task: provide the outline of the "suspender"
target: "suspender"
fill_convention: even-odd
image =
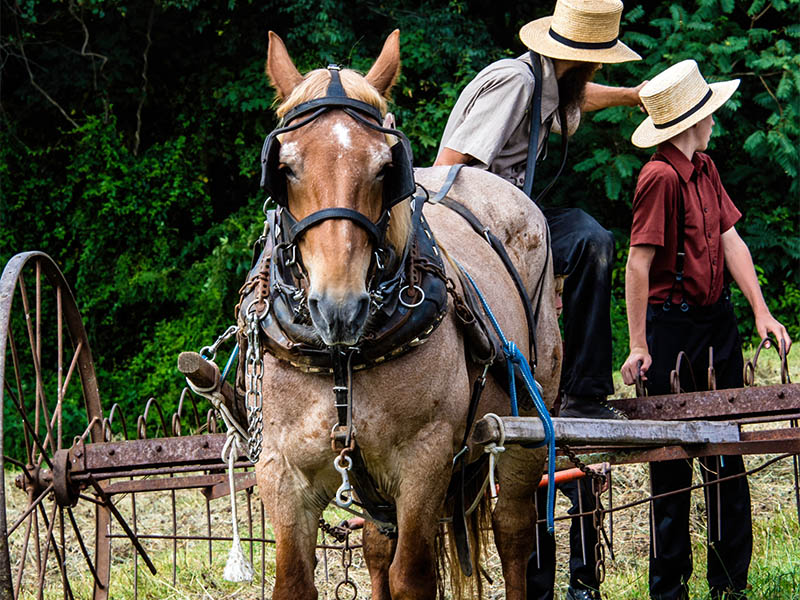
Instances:
[[[534,91],[531,101],[529,112],[531,119],[530,133],[523,190],[526,195],[532,198],[532,191],[538,152],[539,133],[541,121],[542,72],[541,61],[539,54],[530,50],[529,55],[534,78]]]
[[[685,247],[685,222],[686,216],[685,203],[682,191],[679,186],[678,192],[677,243],[675,265],[675,272],[673,282],[667,297],[664,302],[662,307],[664,311],[669,311],[673,304],[673,295],[677,288],[680,292],[680,309],[684,312],[688,311],[690,305],[686,302],[684,285]],[[662,158],[656,157],[655,159],[670,165],[674,169],[668,161]]]
[[[562,131],[561,142],[562,161],[556,175],[546,187],[534,198],[532,194],[539,143],[539,135],[541,123],[541,101],[543,82],[541,60],[540,55],[530,50],[529,55],[531,63],[530,68],[534,78],[534,91],[530,104],[529,113],[531,117],[531,125],[526,164],[525,179],[522,191],[538,205],[552,187],[562,172],[566,163],[568,147],[568,125],[565,107],[559,106],[559,119]]]

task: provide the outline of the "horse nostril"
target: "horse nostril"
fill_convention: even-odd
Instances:
[[[313,322],[323,340],[328,344],[343,344],[350,345],[355,344],[360,336],[369,314],[369,296],[364,293],[350,296],[334,302],[331,298],[321,294],[310,294],[308,301],[309,311]]]
[[[313,295],[308,298],[308,305],[311,312],[318,312],[319,308],[319,299],[317,295]]]
[[[359,326],[362,326],[368,317],[369,305],[370,298],[366,293],[357,298],[353,322]]]

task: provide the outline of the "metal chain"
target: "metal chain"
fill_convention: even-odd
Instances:
[[[323,518],[319,518],[319,527],[324,533],[333,537],[336,541],[341,543],[345,541],[349,535],[351,530],[349,528],[341,526],[334,526],[327,523]]]
[[[337,600],[344,600],[341,595],[342,590],[349,588],[353,594],[349,600],[356,600],[358,593],[358,589],[356,583],[349,578],[349,570],[352,564],[352,548],[350,547],[349,532],[348,530],[345,538],[342,550],[342,565],[344,572],[343,580],[337,585],[335,592],[335,596]]]
[[[596,542],[594,550],[595,566],[595,575],[597,580],[598,586],[603,583],[606,574],[605,559],[605,549],[602,542],[603,530],[603,522],[604,514],[600,498],[603,484],[600,480],[592,479],[592,487],[595,499],[595,509],[592,514],[593,523],[596,533]],[[601,479],[605,480],[605,476]]]
[[[593,525],[596,531],[596,542],[594,550],[595,566],[595,574],[599,586],[604,580],[606,571],[605,562],[605,549],[602,543],[602,538],[604,534],[603,526],[604,512],[600,497],[603,487],[607,481],[607,475],[603,473],[599,473],[589,467],[579,459],[576,453],[566,444],[560,444],[560,447],[568,457],[573,464],[583,472],[586,476],[590,478],[595,499],[595,507],[592,513]]]
[[[245,399],[248,421],[248,457],[253,464],[257,463],[262,449],[263,433],[262,399],[263,365],[259,335],[259,318],[254,303],[248,308],[247,317],[247,334],[246,371],[247,375]]]

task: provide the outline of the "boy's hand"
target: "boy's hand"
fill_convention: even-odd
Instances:
[[[792,342],[785,327],[770,315],[772,314],[768,313],[756,317],[756,328],[761,338],[768,338],[770,332],[780,345],[782,341],[787,355],[791,347]],[[769,347],[770,343],[765,346]]]
[[[625,362],[621,368],[621,373],[623,378],[623,382],[627,385],[633,385],[636,381],[638,375],[640,374],[643,381],[647,379],[645,375],[652,363],[652,359],[646,347],[634,347]]]

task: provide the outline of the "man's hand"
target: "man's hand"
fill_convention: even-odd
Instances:
[[[641,89],[647,84],[649,80],[645,80],[637,86],[631,89],[634,101],[632,106],[636,106],[638,105],[641,112],[645,112],[643,104],[641,100],[640,93]]]
[[[609,86],[588,82],[585,88],[584,99],[581,106],[582,112],[589,112],[613,106],[641,106],[641,100],[639,94],[640,90],[648,82],[646,80],[635,87],[623,87]]]
[[[433,165],[434,166],[448,166],[458,164],[469,164],[475,160],[471,155],[461,153],[447,147],[444,147],[437,157]]]
[[[771,333],[775,338],[780,346],[782,341],[787,355],[791,347],[792,342],[785,327],[768,313],[756,316],[756,328],[759,334],[762,339],[767,338]],[[769,348],[770,341],[767,345]]]
[[[621,373],[623,378],[623,382],[627,385],[633,385],[640,374],[643,381],[647,379],[645,375],[652,363],[652,359],[646,347],[637,347],[632,349],[627,359],[621,368]],[[638,365],[641,361],[641,367]]]

